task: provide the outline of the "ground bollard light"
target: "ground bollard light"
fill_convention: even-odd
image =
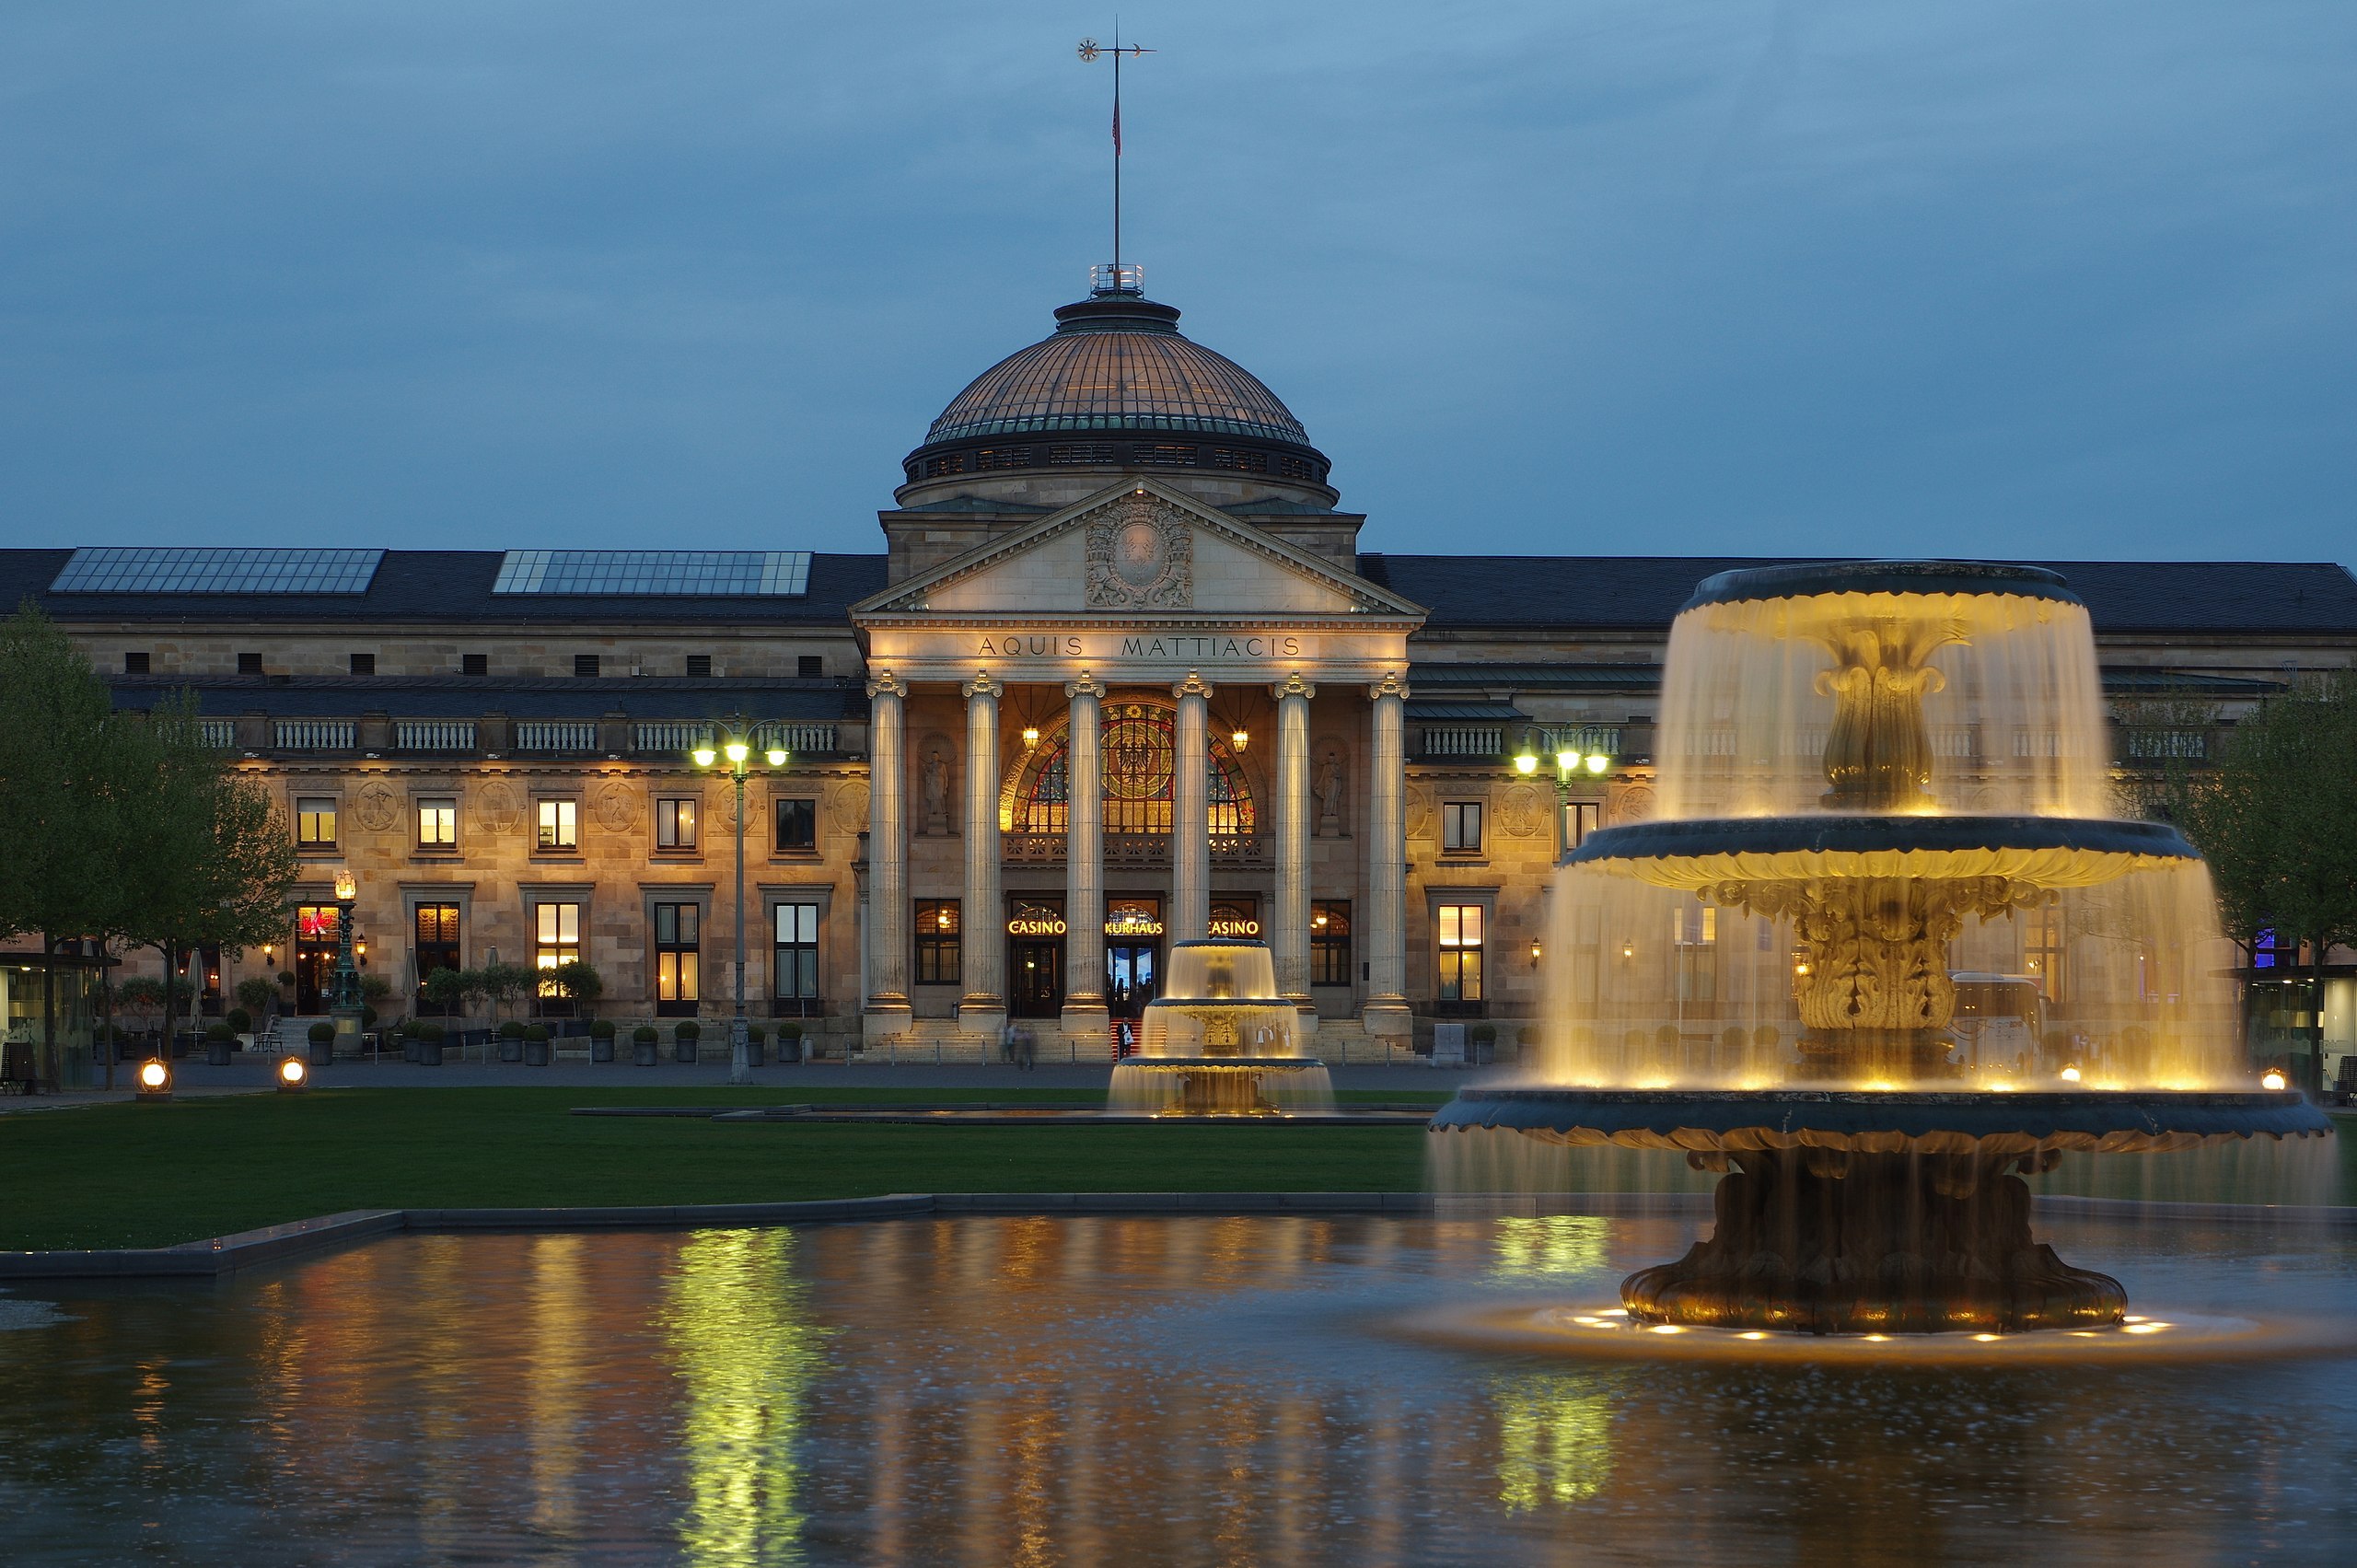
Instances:
[[[159,1059],[152,1059],[142,1063],[135,1075],[135,1099],[142,1102],[159,1102],[171,1100],[173,1094],[173,1073],[168,1063]]]
[[[275,1076],[277,1090],[282,1093],[300,1093],[308,1090],[311,1075],[308,1066],[301,1058],[289,1056],[283,1059],[277,1069]]]

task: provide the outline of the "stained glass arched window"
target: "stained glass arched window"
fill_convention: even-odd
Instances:
[[[1103,831],[1113,836],[1168,835],[1174,812],[1175,709],[1152,701],[1120,701],[1102,704],[1100,755],[1103,787]],[[1061,728],[1047,737],[1010,774],[1002,796],[1001,825],[1005,831],[1033,834],[1062,834],[1068,826],[1068,731]],[[1209,830],[1213,838],[1250,835],[1255,830],[1255,808],[1243,771],[1225,739],[1208,737]]]

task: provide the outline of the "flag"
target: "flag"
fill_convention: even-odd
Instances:
[[[1114,105],[1111,129],[1113,145],[1117,157],[1121,154],[1121,135],[1120,109],[1118,99]]]

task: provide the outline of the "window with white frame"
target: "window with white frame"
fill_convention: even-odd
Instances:
[[[537,802],[538,830],[537,848],[542,852],[575,850],[578,844],[578,803],[575,799],[561,797],[543,797]]]
[[[1450,854],[1479,854],[1482,848],[1483,806],[1481,802],[1447,802],[1442,806],[1442,851]]]
[[[700,906],[691,902],[657,902],[653,907],[656,1003],[659,1015],[692,1015],[700,1000]]]
[[[451,850],[456,848],[457,804],[454,797],[424,797],[417,801],[418,848],[427,850]]]
[[[535,905],[535,967],[542,972],[579,959],[583,904],[574,901],[544,901]]]
[[[1484,999],[1483,974],[1485,909],[1479,903],[1443,903],[1436,910],[1437,937],[1437,998],[1444,1003],[1476,1003]]]
[[[1570,800],[1562,803],[1562,849],[1566,854],[1579,846],[1588,834],[1601,827],[1602,802],[1594,800]]]
[[[298,847],[304,849],[334,849],[337,845],[337,801],[332,797],[299,797],[296,802],[296,816]]]

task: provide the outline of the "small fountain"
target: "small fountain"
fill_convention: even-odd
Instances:
[[[1295,1005],[1277,994],[1271,949],[1258,942],[1214,939],[1174,943],[1168,964],[1169,994],[1158,996],[1144,1006],[1139,1054],[1115,1066],[1109,1101],[1109,1109],[1165,1116],[1258,1116],[1333,1109],[1330,1077],[1322,1063],[1301,1052]]]
[[[1557,876],[1543,1086],[1466,1089],[1434,1120],[1439,1136],[1680,1150],[1696,1169],[1719,1172],[1715,1232],[1678,1261],[1640,1271],[1621,1285],[1626,1317],[1642,1325],[1852,1333],[2101,1328],[2124,1322],[2125,1291],[2110,1277],[2068,1265],[2030,1236],[2026,1175],[2051,1169],[2062,1153],[2161,1154],[2233,1139],[2329,1136],[2330,1122],[2295,1092],[2259,1090],[2236,1045],[2229,946],[2219,937],[2206,866],[2173,826],[2120,818],[2113,808],[2091,626],[2083,604],[2056,573],[2015,566],[1930,562],[1829,563],[1727,572],[1704,581],[1674,623],[1665,668],[1655,817],[1591,833]]]

